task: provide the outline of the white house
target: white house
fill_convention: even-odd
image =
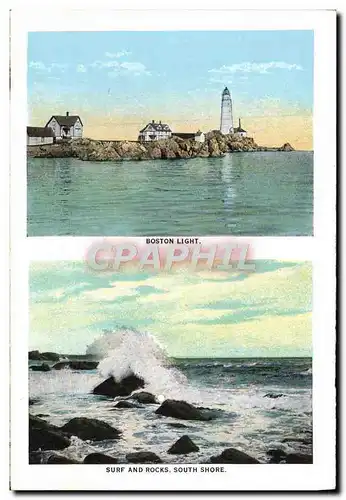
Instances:
[[[172,131],[168,125],[160,121],[157,123],[153,120],[149,123],[141,130],[140,130],[138,139],[140,142],[144,142],[160,140],[167,139],[172,136]]]
[[[55,142],[55,138],[54,133],[52,129],[48,127],[35,127],[27,126],[27,145],[31,146],[32,145],[38,145],[51,144]]]
[[[171,135],[174,137],[175,137],[186,140],[189,139],[193,139],[194,141],[204,143],[205,141],[205,134],[199,130],[195,133],[190,133],[176,132]]]
[[[247,137],[247,131],[242,128],[241,125],[241,120],[239,117],[239,126],[236,128],[234,128],[234,134],[239,137]]]
[[[47,123],[45,127],[50,127],[53,131],[57,139],[66,139],[71,138],[73,139],[78,138],[82,138],[83,134],[83,124],[81,118],[77,115],[70,115],[68,111],[65,115],[53,115]]]

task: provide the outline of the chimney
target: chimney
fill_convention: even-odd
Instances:
[[[241,129],[241,118],[239,118],[239,129]]]
[[[70,116],[69,115],[69,111],[66,111],[66,117]]]
[[[155,120],[152,120],[153,125],[155,122]]]
[[[162,123],[160,119],[159,124],[161,124]]]

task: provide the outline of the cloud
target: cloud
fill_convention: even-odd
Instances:
[[[87,72],[87,67],[83,64],[78,64],[76,70],[79,73],[83,73]]]
[[[111,58],[119,58],[124,56],[128,56],[132,53],[126,50],[121,50],[121,51],[113,53],[107,52],[105,54],[106,57]]]
[[[136,76],[145,75],[150,75],[150,73],[147,69],[145,65],[140,62],[119,62],[115,60],[109,60],[105,61],[97,60],[90,64],[92,68],[100,70],[105,69],[109,69],[108,76],[113,77],[123,76],[130,75]]]
[[[56,63],[54,62],[48,65],[47,65],[41,61],[30,61],[29,64],[29,68],[33,69],[35,71],[43,73],[45,72],[49,73],[54,72],[65,72],[65,71],[68,67],[68,65],[64,63]]]
[[[209,73],[212,73],[222,75],[229,75],[234,74],[238,72],[245,73],[254,73],[267,74],[271,72],[268,70],[279,69],[287,70],[291,71],[294,70],[298,70],[302,71],[303,69],[300,65],[279,61],[274,61],[270,62],[257,63],[249,62],[244,62],[231,65],[224,65],[219,68],[209,70]]]

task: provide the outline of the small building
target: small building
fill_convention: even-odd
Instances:
[[[171,135],[174,137],[175,137],[186,140],[191,139],[195,140],[193,141],[204,143],[205,141],[205,134],[199,130],[195,133],[190,133],[176,132]]]
[[[50,127],[54,132],[56,139],[74,139],[83,137],[83,124],[81,118],[77,115],[70,115],[68,111],[65,115],[53,115],[49,120],[46,125],[46,127]]]
[[[238,127],[234,129],[234,134],[239,137],[247,137],[247,131],[242,128],[241,125],[241,120],[239,117],[239,125]]]
[[[52,144],[55,142],[55,138],[54,133],[52,129],[48,127],[37,127],[27,126],[27,145],[32,146],[30,145],[35,145]]]
[[[172,135],[172,131],[168,124],[162,123],[160,120],[158,123],[153,120],[149,123],[141,130],[140,130],[138,139],[140,142],[144,142],[160,140],[169,139]]]

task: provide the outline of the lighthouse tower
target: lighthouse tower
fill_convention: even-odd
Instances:
[[[221,111],[220,130],[222,134],[233,133],[233,122],[232,105],[232,101],[231,97],[230,92],[226,86],[222,93],[221,106]]]

